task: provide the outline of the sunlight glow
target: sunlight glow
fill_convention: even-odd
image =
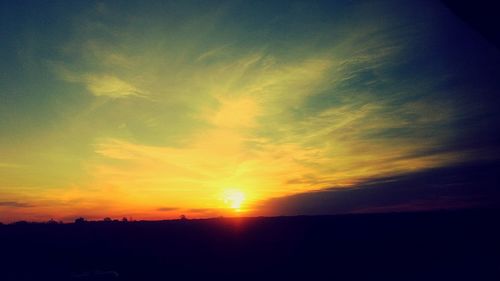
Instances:
[[[241,210],[242,205],[245,200],[245,196],[244,193],[239,190],[233,190],[235,189],[231,190],[226,190],[223,195],[224,204],[230,208],[238,212]]]

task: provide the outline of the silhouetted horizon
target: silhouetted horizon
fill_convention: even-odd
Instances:
[[[490,207],[474,207],[452,208],[441,208],[421,210],[409,210],[387,211],[370,211],[362,212],[327,214],[305,214],[285,215],[287,214],[270,216],[263,215],[257,216],[228,216],[200,217],[186,217],[155,219],[128,219],[125,221],[121,218],[112,218],[108,222],[107,217],[100,219],[88,219],[84,217],[78,217],[74,220],[70,221],[58,221],[54,220],[44,221],[29,221],[25,220],[6,222],[0,222],[0,225],[33,224],[41,224],[45,225],[49,224],[69,224],[92,223],[126,223],[149,222],[160,222],[193,221],[216,220],[226,219],[229,220],[264,219],[282,218],[319,217],[345,217],[390,215],[411,214],[426,214],[443,213],[480,212],[478,213],[487,212],[500,212],[500,206]],[[80,219],[84,221],[76,221]]]
[[[195,219],[155,221],[109,222],[100,221],[54,225],[40,223],[2,226],[0,230],[0,246],[3,250],[0,259],[2,281],[27,280],[198,280],[202,278],[225,280],[234,280],[235,276],[244,280],[265,280],[289,278],[333,278],[363,280],[367,278],[394,280],[495,280],[500,276],[497,264],[500,260],[500,229],[496,223],[500,217],[500,209],[375,214],[354,214],[346,215]]]

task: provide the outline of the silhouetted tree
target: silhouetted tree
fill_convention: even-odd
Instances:
[[[75,219],[75,222],[73,223],[77,224],[81,224],[86,222],[86,220],[82,217]]]
[[[110,222],[113,220],[111,218],[107,217],[102,220],[105,222]]]
[[[183,213],[180,217],[180,220],[187,220],[187,218]]]
[[[51,218],[48,222],[47,220],[47,224],[57,224],[59,223],[55,220]]]
[[[122,220],[122,222],[128,222],[128,219],[125,217],[123,217]]]
[[[19,221],[12,223],[15,225],[28,225],[29,223],[28,222],[23,220],[24,221]]]

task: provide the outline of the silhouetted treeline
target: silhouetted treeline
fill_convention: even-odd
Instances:
[[[64,224],[64,222],[62,221],[58,221],[51,218],[51,219],[45,222],[33,222],[23,221],[25,220],[13,222],[12,221],[11,225],[18,225],[37,224],[48,224],[52,225],[59,224]],[[102,221],[96,220],[98,221],[91,221],[94,222],[112,222],[117,223],[115,222],[120,222],[124,223],[129,222],[128,218],[124,217],[120,220],[116,219],[112,219],[108,217],[105,217]],[[80,217],[74,220],[74,224],[79,224],[88,222],[90,222],[85,219],[86,218]],[[2,221],[1,223],[0,221],[0,225],[3,225]]]

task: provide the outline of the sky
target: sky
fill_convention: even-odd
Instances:
[[[500,50],[438,1],[34,1],[1,1],[0,20],[0,221],[44,221],[50,219],[69,221],[81,216],[90,219],[114,218],[167,219],[185,215],[189,217],[320,214],[418,210],[491,206],[499,202],[498,180],[494,175],[499,169],[500,118],[498,93],[500,77]]]

